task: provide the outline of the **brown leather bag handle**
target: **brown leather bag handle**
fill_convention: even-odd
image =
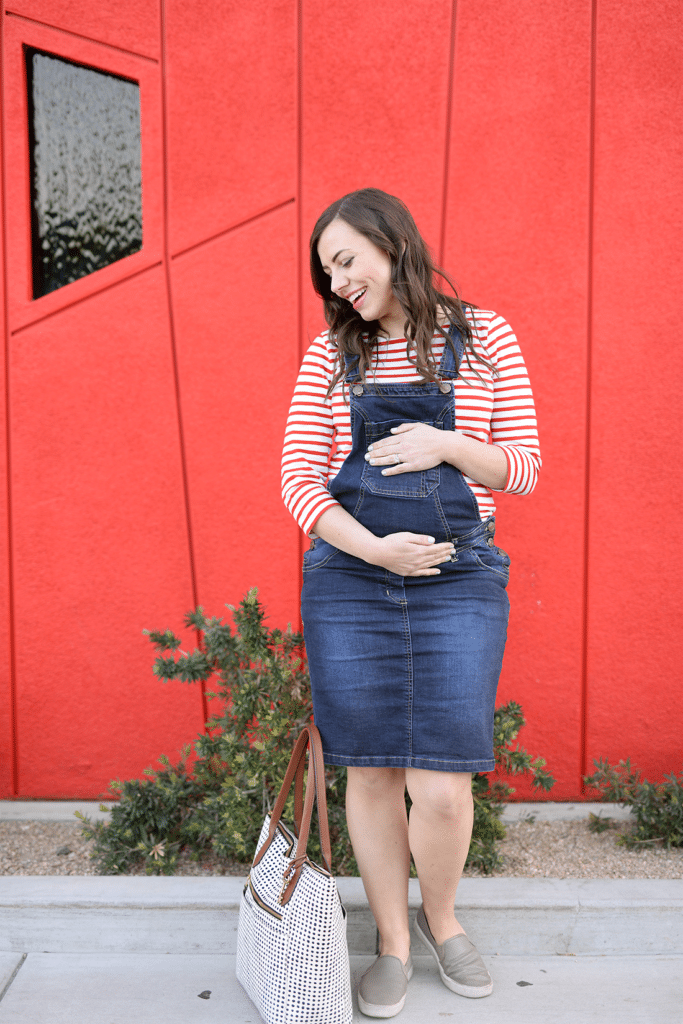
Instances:
[[[293,893],[307,855],[307,847],[314,802],[317,802],[320,839],[324,867],[331,873],[331,850],[327,810],[323,752],[319,731],[312,722],[305,726],[297,740],[275,805],[272,811],[268,837],[254,858],[253,865],[258,864],[273,840],[293,781],[296,776],[295,801],[295,818],[298,818],[300,796],[303,785],[303,771],[307,747],[309,752],[308,775],[304,802],[300,818],[297,822],[299,830],[296,854],[285,877],[280,902],[285,905]]]
[[[297,847],[297,861],[306,854],[306,849],[312,814],[314,799],[317,800],[319,829],[322,855],[325,868],[331,873],[331,849],[327,811],[324,762],[321,738],[316,726],[312,724],[306,727],[309,733],[309,770],[299,840]]]
[[[300,759],[296,774],[295,785],[294,811],[295,821],[294,830],[298,838],[300,832],[302,819],[303,809],[304,777],[305,767],[304,758]]]

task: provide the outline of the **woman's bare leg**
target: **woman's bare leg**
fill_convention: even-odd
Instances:
[[[471,774],[433,771],[410,768],[405,770],[407,788],[412,801],[409,825],[409,843],[419,878],[425,914],[436,943],[440,945],[449,938],[463,931],[454,914],[454,905],[457,888],[469,849],[473,819],[473,804],[471,788]]]
[[[408,824],[405,803],[405,770],[401,768],[372,768],[348,767],[346,804],[349,832],[368,900],[379,931],[381,954],[396,956],[405,964],[410,951],[410,939],[408,915],[408,884],[410,865],[410,855],[408,841]]]

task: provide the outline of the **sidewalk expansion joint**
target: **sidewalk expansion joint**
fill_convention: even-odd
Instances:
[[[10,988],[13,982],[27,958],[28,954],[24,952],[19,962],[16,966],[10,977],[0,993],[0,1002],[2,1002],[3,998]]]

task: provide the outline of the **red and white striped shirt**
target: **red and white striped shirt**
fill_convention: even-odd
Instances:
[[[485,356],[497,372],[470,356],[474,372],[463,357],[455,389],[456,429],[470,437],[502,447],[508,461],[508,475],[503,491],[527,495],[535,487],[541,463],[533,398],[527,372],[516,337],[503,318],[492,312],[466,309],[472,326],[474,351]],[[305,533],[309,533],[325,510],[338,504],[327,488],[351,450],[350,412],[340,381],[328,397],[327,391],[333,375],[335,352],[325,331],[312,343],[302,363],[288,417],[282,461],[282,485],[285,504]],[[379,339],[376,345],[376,356],[368,382],[403,383],[423,380],[407,360],[405,339]],[[496,511],[492,490],[466,476],[477,501],[483,521]],[[432,354],[437,367],[443,353],[444,339],[436,334]]]

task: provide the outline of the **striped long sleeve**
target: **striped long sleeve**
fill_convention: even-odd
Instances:
[[[508,476],[503,490],[526,495],[534,489],[541,465],[533,397],[525,365],[514,333],[502,317],[490,311],[468,311],[474,332],[474,350],[488,360],[493,370],[470,355],[471,366],[463,359],[455,389],[456,427],[466,435],[502,448],[508,461]],[[282,463],[283,501],[304,531],[309,533],[324,510],[337,504],[327,488],[351,450],[350,412],[340,383],[328,397],[327,392],[332,378],[335,353],[326,331],[311,344],[301,367],[287,421]],[[401,383],[421,380],[407,359],[405,339],[379,340],[371,380],[380,383]],[[476,497],[482,520],[496,512],[493,491],[465,476]],[[435,335],[433,353],[437,364],[443,350],[443,338]]]

